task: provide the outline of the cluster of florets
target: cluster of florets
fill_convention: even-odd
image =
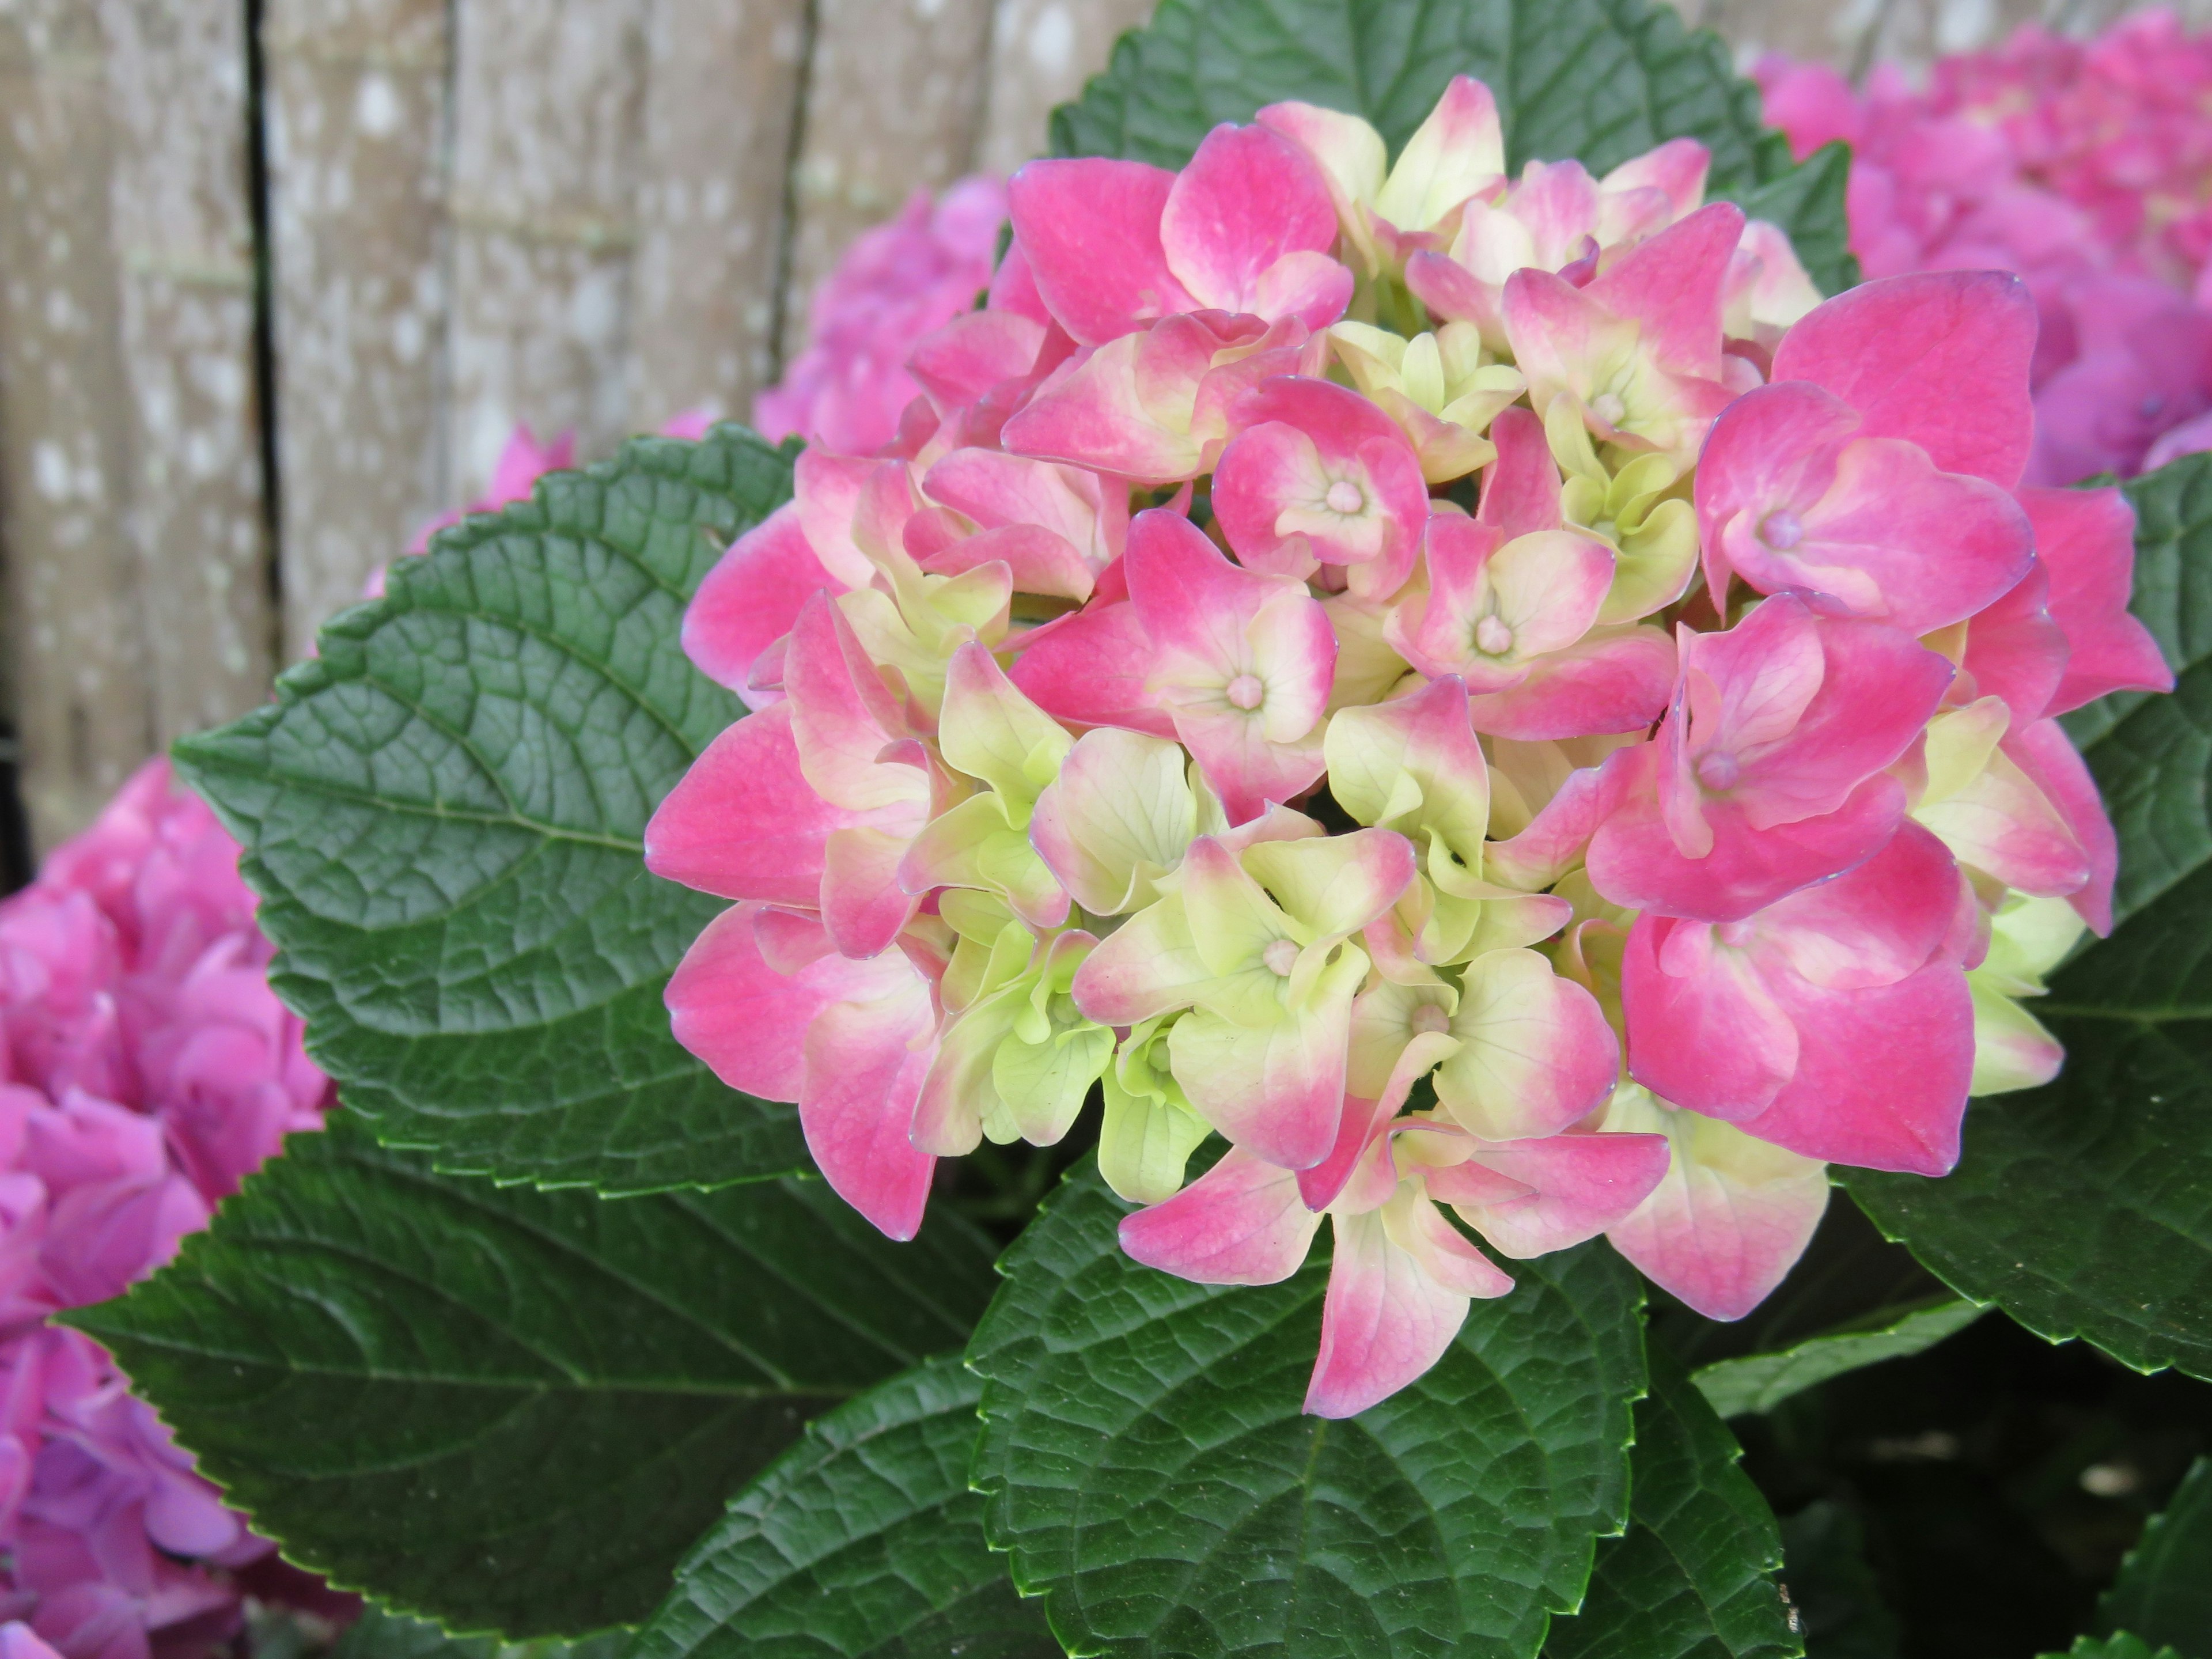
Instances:
[[[1758,66],[1769,120],[1787,132],[1800,155],[1838,138],[1854,150],[1849,201],[1852,247],[1869,276],[1987,266],[2019,271],[2036,298],[2043,326],[2033,368],[2040,426],[2029,477],[2055,485],[2113,471],[2124,476],[2212,446],[2212,301],[2203,272],[2212,250],[2212,34],[2188,34],[2171,11],[2154,9],[2124,18],[2094,41],[2075,41],[2027,25],[1997,49],[1939,59],[1924,92],[1912,89],[1894,68],[1879,65],[1862,94],[1831,68],[1771,58]]]
[[[2114,841],[2085,769],[2051,715],[2115,688],[2171,683],[2150,638],[2126,613],[2132,526],[2117,493],[2024,489],[2035,310],[2017,281],[1991,272],[1896,278],[1821,304],[1780,232],[1703,197],[1706,153],[1679,140],[1597,179],[1571,161],[1507,173],[1491,94],[1459,79],[1395,163],[1364,121],[1294,103],[1212,132],[1182,173],[1104,159],[1034,162],[1010,185],[1014,238],[982,307],[926,339],[910,365],[925,393],[879,455],[802,454],[794,501],[739,541],[702,584],[684,623],[694,661],[751,704],[665,801],[647,835],[652,869],[738,902],[697,940],[668,991],[678,1036],[735,1087],[791,1102],[832,1186],[892,1237],[919,1227],[937,1161],[992,1141],[1058,1142],[1098,1090],[1100,1170],[1136,1209],[1121,1235],[1134,1258],[1200,1282],[1271,1283],[1296,1271],[1325,1217],[1335,1241],[1311,1411],[1352,1413],[1419,1376],[1508,1275],[1450,1217],[1510,1261],[1605,1234],[1658,1281],[1717,1317],[1747,1312],[1795,1261],[1826,1201],[1826,1160],[1940,1175],[1954,1162],[1967,1096],[2048,1079],[2061,1054],[2019,1000],[2110,902]],[[1213,1134],[1229,1147],[1186,1185],[1192,1154]]]
[[[161,1265],[291,1130],[319,1127],[330,1085],[303,1051],[301,1023],[278,1003],[266,981],[271,947],[255,925],[253,896],[238,876],[238,848],[198,799],[174,787],[165,760],[140,770],[88,831],[55,851],[33,884],[0,904],[0,1372],[6,1382],[0,1427],[0,1545],[8,1553],[0,1615],[25,1620],[70,1659],[144,1659],[154,1638],[224,1639],[238,1627],[239,1594],[225,1573],[271,1551],[204,1480],[96,1343],[44,1322],[51,1312],[109,1299]]]

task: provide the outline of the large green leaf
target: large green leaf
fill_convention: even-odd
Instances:
[[[794,1181],[614,1200],[435,1175],[423,1157],[382,1149],[343,1115],[325,1133],[298,1136],[162,1271],[119,1299],[65,1317],[108,1346],[211,1478],[299,1563],[463,1632],[570,1635],[643,1618],[667,1591],[673,1566],[738,1487],[821,1410],[967,1335],[993,1283],[985,1243],[951,1216],[937,1215],[913,1245],[885,1242],[818,1182]]]
[[[650,812],[696,756],[742,709],[687,663],[678,641],[684,603],[722,546],[789,495],[791,455],[728,428],[702,443],[635,440],[612,463],[546,480],[534,500],[442,534],[428,557],[396,562],[386,599],[345,611],[322,631],[319,657],[285,673],[275,704],[177,747],[178,763],[246,846],[245,874],[263,897],[259,920],[281,949],[272,976],[280,994],[307,1018],[311,1051],[386,1143],[433,1151],[439,1169],[619,1191],[733,1182],[806,1167],[793,1112],[731,1091],[674,1042],[661,997],[667,975],[719,903],[646,874],[639,840]]]
[[[678,1569],[675,1589],[637,1638],[629,1659],[1056,1659],[1062,1650],[1048,1632],[1041,1603],[1017,1596],[1004,1559],[985,1545],[981,1499],[969,1488],[968,1474],[980,1430],[975,1412],[981,1383],[950,1357],[901,1375],[815,1422],[801,1441],[743,1491]]]
[[[1694,137],[1712,150],[1712,186],[1789,228],[1814,279],[1831,293],[1857,279],[1845,247],[1844,191],[1848,161],[1839,147],[1796,169],[1780,135],[1761,131],[1758,90],[1733,73],[1725,44],[1710,32],[1687,30],[1672,8],[1647,0],[1164,0],[1148,27],[1126,34],[1079,100],[1054,112],[1051,136],[1055,154],[1120,156],[1178,167],[1217,123],[1247,120],[1267,103],[1294,98],[1364,115],[1398,148],[1458,73],[1485,81],[1498,98],[1513,167],[1529,158],[1577,158],[1601,172],[1674,137]]]
[[[2105,1631],[2125,1630],[2153,1644],[2167,1643],[2185,1659],[2212,1659],[2212,1459],[2198,1458],[2166,1510],[2150,1520],[2113,1586],[2100,1603],[2099,1623]]]
[[[1547,1659],[1791,1659],[1803,1652],[1774,1576],[1784,1558],[1779,1527],[1766,1502],[1738,1465],[1742,1451],[1673,1354],[1655,1341],[1650,1347],[1650,1394],[1635,1407],[1632,1519],[1626,1536],[1600,1543],[1586,1601],[1578,1615],[1555,1622],[1545,1650]]]
[[[2197,455],[2125,486],[2140,517],[2134,609],[2158,637],[2180,681],[2172,696],[2118,696],[2069,720],[2109,805],[2121,842],[2116,933],[2069,962],[2038,1010],[2069,1049],[2065,1071],[2045,1089],[1977,1102],[1968,1113],[1961,1165],[1942,1181],[1851,1170],[1847,1184],[1882,1227],[1966,1297],[1996,1304],[2052,1340],[2081,1335],[2142,1370],[2171,1365],[2212,1377],[2212,459]]]
[[[1355,1419],[1331,1422],[1299,1414],[1316,1352],[1326,1268],[1313,1264],[1276,1287],[1209,1289],[1134,1264],[1118,1249],[1115,1226],[1127,1210],[1085,1163],[1001,1262],[1006,1278],[970,1346],[969,1361],[986,1379],[975,1480],[988,1496],[988,1528],[1024,1589],[1047,1594],[1054,1630],[1073,1652],[1198,1659],[1244,1654],[1277,1659],[1528,1659],[1541,1645],[1548,1616],[1578,1603],[1596,1536],[1626,1520],[1631,1404],[1644,1384],[1637,1279],[1602,1243],[1511,1266],[1519,1288],[1500,1300],[1476,1303],[1455,1345],[1426,1376]]]

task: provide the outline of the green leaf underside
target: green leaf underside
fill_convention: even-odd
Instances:
[[[247,848],[242,869],[262,898],[259,921],[280,948],[271,981],[307,1022],[311,1051],[386,1144],[430,1150],[441,1170],[619,1192],[731,1183],[808,1168],[793,1111],[730,1091],[673,1041],[661,996],[668,974],[721,902],[647,875],[640,840],[650,812],[705,745],[744,709],[685,660],[678,635],[684,602],[724,546],[790,495],[791,455],[727,427],[700,443],[637,439],[609,464],[545,480],[534,500],[441,533],[428,557],[396,560],[386,599],[343,611],[322,631],[319,656],[282,676],[276,703],[176,747],[178,763]]]
[[[1844,190],[1849,161],[1840,148],[1794,168],[1786,140],[1761,128],[1758,89],[1734,74],[1725,45],[1711,32],[1687,30],[1673,9],[1643,0],[1165,0],[1148,27],[1122,36],[1108,67],[1051,120],[1054,155],[1117,156],[1178,168],[1216,124],[1248,121],[1260,106],[1295,99],[1364,115],[1397,150],[1458,73],[1481,79],[1497,96],[1513,168],[1530,159],[1579,159],[1599,173],[1674,137],[1694,137],[1712,150],[1711,188],[1788,229],[1815,283],[1832,294],[1857,280],[1845,244]]]
[[[1519,1286],[1508,1297],[1475,1304],[1455,1345],[1428,1375],[1358,1419],[1332,1423],[1299,1414],[1316,1347],[1326,1267],[1314,1263],[1275,1287],[1203,1287],[1137,1265],[1120,1252],[1115,1227],[1127,1209],[1084,1164],[1000,1264],[1006,1279],[968,1352],[986,1382],[975,1473],[994,1546],[1011,1551],[1016,1583],[1047,1595],[1054,1629],[1070,1650],[1094,1655],[1291,1659],[1533,1656],[1541,1645],[1548,1615],[1578,1602],[1596,1534],[1617,1531],[1626,1519],[1632,1401],[1644,1389],[1638,1281],[1601,1243],[1510,1266]]]
[[[2133,611],[2150,627],[2179,676],[2172,696],[2116,696],[2067,719],[2112,811],[2120,846],[2116,932],[2069,962],[2036,1010],[2069,1051],[2062,1075],[2045,1089],[1975,1102],[1968,1114],[1960,1167],[1942,1181],[1851,1170],[1847,1185],[1878,1223],[1965,1297],[1990,1304],[2053,1340],[2081,1335],[2139,1370],[2172,1366],[2212,1378],[2212,459],[2194,455],[2124,486],[2140,518]]]
[[[1693,1380],[1711,1408],[1723,1417],[1765,1412],[1806,1389],[1858,1367],[1919,1352],[1977,1320],[1985,1310],[1959,1297],[1942,1297],[1911,1309],[1893,1310],[1859,1328],[1830,1332],[1779,1351],[1724,1360],[1698,1369]]]
[[[1586,1600],[1578,1615],[1555,1621],[1544,1651],[1548,1659],[1793,1659],[1802,1652],[1773,1575],[1784,1559],[1779,1528],[1766,1502],[1738,1464],[1742,1451],[1674,1357],[1656,1341],[1650,1346],[1650,1394],[1636,1406],[1630,1527],[1625,1536],[1600,1542]]]
[[[969,1488],[981,1383],[954,1358],[944,1358],[896,1376],[811,1425],[805,1436],[741,1492],[678,1569],[676,1589],[637,1637],[628,1659],[1054,1659],[1063,1651],[1048,1631],[1042,1603],[1017,1596],[1003,1556],[988,1550],[982,1528],[983,1500]]]
[[[2130,1631],[2148,1643],[2170,1644],[2185,1659],[2212,1659],[2212,1459],[2198,1458],[2165,1510],[2150,1520],[2135,1549],[2128,1556],[2114,1584],[2100,1602],[2099,1622],[2104,1631]]]
[[[667,1591],[673,1567],[739,1485],[796,1437],[805,1419],[968,1335],[992,1285],[988,1245],[951,1216],[933,1216],[915,1244],[885,1242],[818,1182],[794,1181],[614,1200],[436,1175],[423,1157],[381,1148],[343,1114],[324,1133],[300,1135],[161,1272],[119,1299],[64,1316],[107,1346],[210,1476],[296,1562],[461,1632],[573,1636],[644,1618]]]
[[[371,1603],[332,1649],[331,1659],[617,1659],[630,1638],[627,1632],[611,1632],[571,1643],[550,1638],[510,1643],[494,1637],[451,1637],[433,1623],[384,1610]]]

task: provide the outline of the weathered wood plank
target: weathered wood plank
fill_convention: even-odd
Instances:
[[[638,244],[633,274],[630,418],[636,426],[655,425],[679,411],[709,406],[718,414],[744,414],[757,389],[773,378],[774,300],[805,33],[806,0],[654,0],[647,35],[648,84],[636,202]]]
[[[1156,0],[999,0],[994,21],[988,101],[978,166],[1006,173],[1048,149],[1047,124],[1053,107],[1078,95],[1085,81],[1107,66],[1114,42],[1125,31],[1149,21]]]
[[[817,0],[817,38],[806,91],[805,132],[793,182],[795,212],[783,342],[787,359],[804,344],[806,296],[855,235],[893,215],[916,187],[940,188],[974,167],[982,119],[991,29],[990,0]]]
[[[264,25],[281,496],[285,655],[302,655],[324,617],[359,597],[368,573],[400,551],[416,526],[447,505],[445,331],[448,21],[447,0],[266,0]]]
[[[97,14],[77,0],[12,0],[0,13],[0,538],[5,543],[9,678],[22,756],[21,791],[35,846],[43,849],[85,823],[154,743],[152,698],[137,590],[138,564],[128,527],[129,398],[121,352],[118,264],[110,231],[112,134],[105,46]]]
[[[161,743],[244,713],[267,696],[275,645],[254,359],[253,235],[248,182],[246,17],[239,0],[102,0],[114,149],[110,199],[120,293],[121,354],[129,393],[126,433],[131,452],[127,521],[137,556],[155,739]]]
[[[480,492],[513,426],[526,421],[542,434],[573,428],[586,456],[607,452],[631,427],[625,368],[630,313],[629,272],[638,239],[637,194],[650,0],[460,0],[457,38],[452,330],[453,447],[462,495]]]

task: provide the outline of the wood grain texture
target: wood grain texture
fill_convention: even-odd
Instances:
[[[445,151],[448,128],[447,0],[266,0],[264,31],[281,489],[284,655],[303,655],[326,616],[359,597],[368,573],[401,551],[416,528],[451,501],[447,457]]]
[[[22,757],[21,788],[35,847],[43,849],[85,823],[154,743],[153,708],[137,586],[138,562],[129,530],[130,401],[121,350],[119,266],[109,223],[112,154],[105,41],[95,11],[75,0],[10,0],[0,16],[0,533],[5,545],[9,676]]]
[[[775,292],[806,27],[806,0],[654,0],[647,27],[648,91],[644,104],[633,287],[629,400],[633,424],[656,425],[671,415],[701,407],[742,416],[757,391],[774,377]]]
[[[783,343],[787,360],[804,344],[806,296],[856,234],[892,216],[916,188],[940,189],[974,166],[982,119],[992,21],[990,0],[816,0],[816,40],[806,91],[805,132],[793,180],[793,227]]]
[[[130,454],[125,522],[137,557],[155,739],[161,743],[243,714],[267,696],[275,641],[254,357],[253,227],[249,198],[245,13],[238,0],[100,0],[106,43],[113,155],[109,196],[120,300],[120,348],[128,393],[125,432]]]
[[[638,191],[651,0],[462,0],[458,11],[453,204],[453,438],[459,496],[480,494],[514,426],[528,422],[542,437],[574,428],[586,456],[605,454],[631,428],[625,366],[630,321],[630,265],[639,241]]]
[[[977,166],[1006,173],[1048,149],[1048,121],[1053,107],[1076,96],[1087,79],[1105,67],[1119,34],[1149,21],[1155,0],[999,0],[994,18],[988,106]]]

